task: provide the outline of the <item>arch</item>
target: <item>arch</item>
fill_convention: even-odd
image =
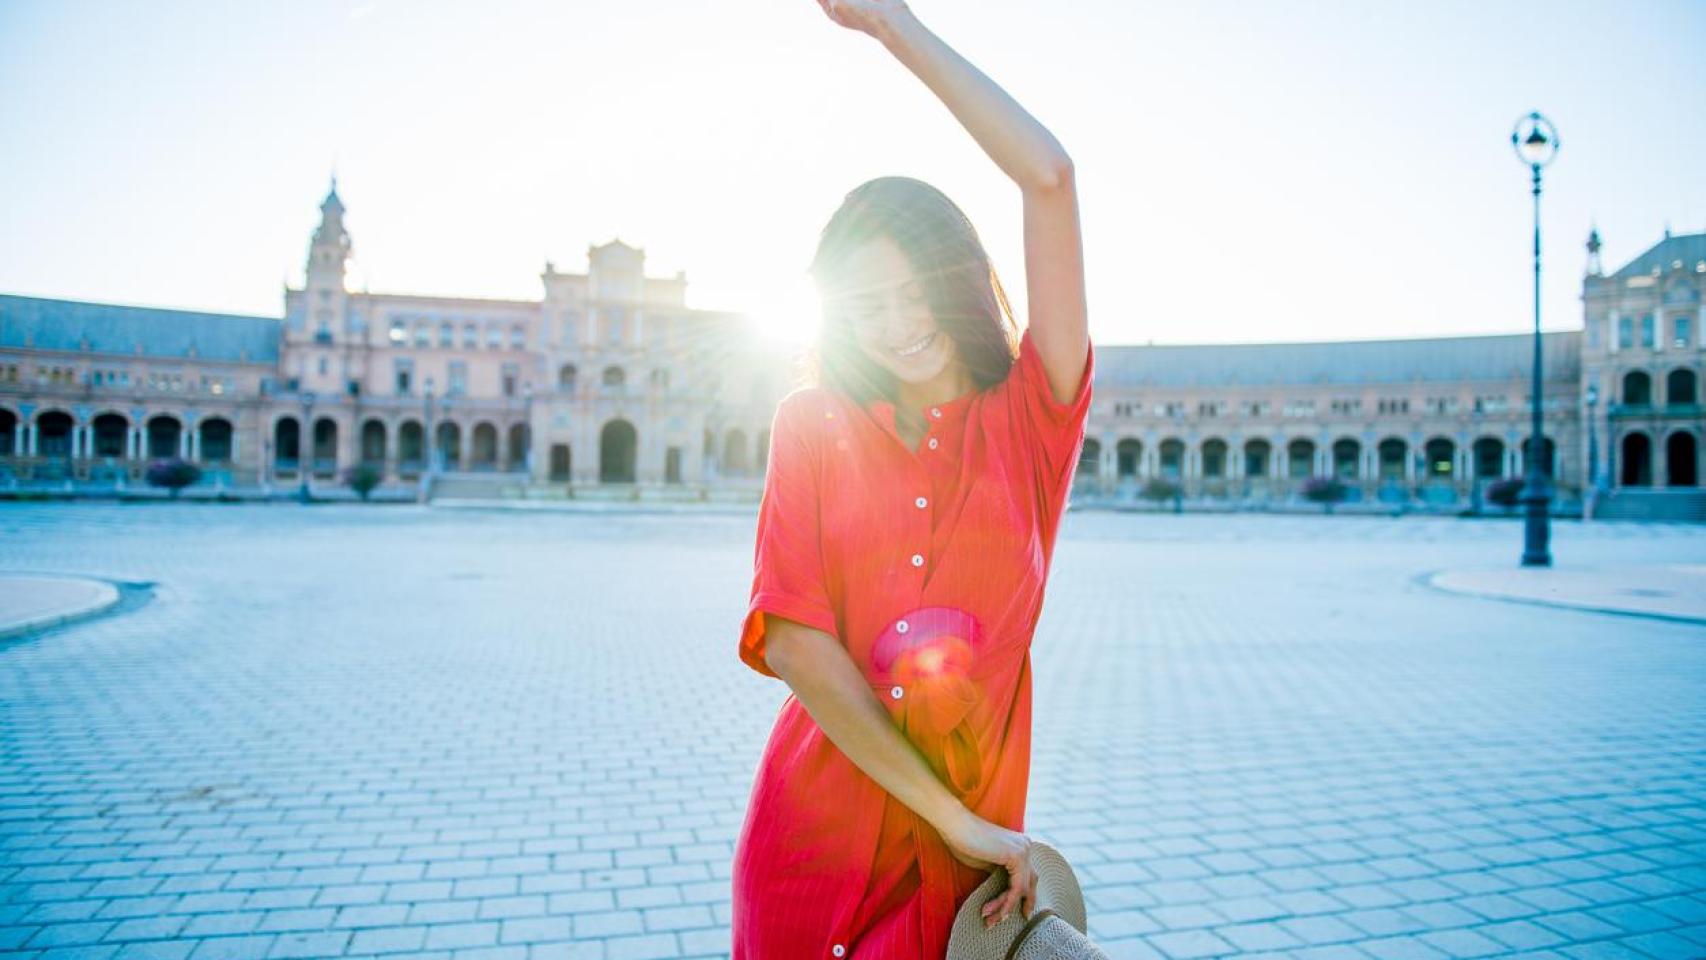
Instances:
[[[446,469],[458,469],[461,462],[461,428],[455,421],[446,420],[439,423],[435,428],[433,444],[433,455],[439,465]]]
[[[357,461],[364,463],[381,464],[386,458],[387,437],[385,424],[379,418],[369,418],[362,426],[360,437],[360,453]]]
[[[1697,438],[1688,430],[1677,430],[1667,437],[1665,443],[1666,467],[1666,485],[1676,487],[1692,487],[1698,485]]]
[[[234,430],[233,424],[227,418],[215,416],[204,419],[196,426],[199,433],[198,446],[198,458],[202,463],[229,463],[232,457]]]
[[[637,432],[634,426],[624,419],[615,419],[605,424],[600,433],[600,483],[634,483],[637,447]]]
[[[507,460],[507,466],[511,469],[520,469],[526,466],[528,453],[531,445],[530,425],[524,422],[513,423],[509,428],[506,442],[508,455]]]
[[[59,410],[51,410],[37,415],[36,420],[37,437],[36,442],[36,455],[43,457],[70,457],[72,453],[72,442],[74,421],[70,414]]]
[[[1436,436],[1426,441],[1423,446],[1425,470],[1424,481],[1451,481],[1455,479],[1456,469],[1455,458],[1456,444],[1448,438]]]
[[[1358,481],[1360,476],[1360,463],[1361,445],[1358,440],[1348,437],[1343,437],[1333,442],[1331,449],[1334,476],[1343,481],[1354,483]]]
[[[1244,442],[1245,476],[1252,478],[1268,478],[1272,456],[1272,445],[1267,439],[1255,438]]]
[[[1093,483],[1099,476],[1101,445],[1097,439],[1086,437],[1083,441],[1075,468],[1073,482],[1086,482]]]
[[[556,443],[551,446],[549,457],[549,480],[555,482],[567,482],[571,476],[571,449],[569,443]]]
[[[1388,437],[1381,440],[1377,445],[1378,478],[1383,482],[1404,482],[1406,475],[1406,460],[1408,453],[1408,444],[1404,439],[1396,437]]]
[[[1314,471],[1313,463],[1316,446],[1312,440],[1305,438],[1296,438],[1287,443],[1287,476],[1294,479],[1311,477]]]
[[[1472,445],[1472,474],[1475,479],[1495,479],[1504,475],[1505,445],[1501,439],[1489,436],[1484,436],[1475,440]]]
[[[129,419],[123,415],[112,411],[97,416],[92,423],[93,443],[93,451],[95,457],[123,458],[127,456],[128,445]]]
[[[301,429],[298,420],[292,416],[279,417],[274,426],[273,448],[275,467],[292,468],[301,458]]]
[[[1542,474],[1551,479],[1555,474],[1555,462],[1556,456],[1555,445],[1551,437],[1541,434],[1541,454],[1539,458],[1539,464]],[[1522,469],[1525,476],[1528,469],[1528,457],[1531,449],[1532,437],[1525,437],[1520,445],[1520,449],[1523,457]]]
[[[498,434],[496,426],[488,421],[480,421],[474,425],[471,434],[472,456],[470,466],[475,469],[495,469],[498,459]]]
[[[1695,373],[1691,369],[1679,368],[1669,372],[1666,377],[1666,407],[1674,407],[1694,405],[1698,403],[1697,380]]]
[[[1133,438],[1122,438],[1116,444],[1116,477],[1120,479],[1137,477],[1142,455],[1142,444],[1140,440]]]
[[[182,424],[175,416],[162,414],[150,418],[146,423],[146,456],[150,458],[175,458],[178,454]]]
[[[1227,444],[1222,438],[1211,438],[1204,441],[1200,447],[1201,467],[1201,474],[1204,478],[1223,479],[1227,473]]]
[[[399,463],[411,464],[418,468],[425,460],[425,434],[423,426],[419,420],[409,419],[400,424],[397,431],[397,456]]]
[[[19,420],[18,415],[11,409],[0,407],[0,455],[15,456],[21,452],[14,449],[15,436]]]
[[[1644,432],[1634,431],[1623,436],[1620,441],[1619,485],[1624,486],[1652,486],[1652,445],[1649,437]]]
[[[1643,370],[1631,370],[1625,374],[1622,380],[1622,404],[1629,406],[1650,404],[1652,400],[1651,393],[1651,377]]]
[[[1170,437],[1159,443],[1158,452],[1160,476],[1177,481],[1182,478],[1183,464],[1185,449],[1184,443],[1177,438]]]
[[[723,452],[720,463],[722,473],[726,476],[746,476],[748,469],[746,438],[744,432],[737,428],[732,428],[724,435]]]
[[[335,470],[337,465],[338,426],[335,420],[329,417],[321,417],[314,422],[312,446],[313,450],[314,470]]]

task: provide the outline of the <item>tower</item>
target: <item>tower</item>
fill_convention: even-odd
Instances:
[[[1598,277],[1603,275],[1600,252],[1601,248],[1601,242],[1596,225],[1590,231],[1590,235],[1585,246],[1588,253],[1587,272],[1588,276]]]
[[[302,332],[303,338],[319,343],[333,343],[348,331],[343,327],[347,316],[346,276],[352,248],[349,235],[343,224],[344,207],[336,191],[336,180],[334,176],[328,193],[320,207],[322,218],[312,237],[306,268],[306,280],[304,289],[306,329]]]

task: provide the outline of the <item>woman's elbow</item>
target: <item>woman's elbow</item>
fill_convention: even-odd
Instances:
[[[1041,166],[1031,177],[1030,188],[1043,193],[1066,192],[1075,189],[1075,168],[1070,156],[1062,152],[1055,158]]]

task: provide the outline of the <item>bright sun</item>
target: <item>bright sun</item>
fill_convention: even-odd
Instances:
[[[817,291],[806,274],[791,275],[784,273],[775,276],[763,289],[748,300],[754,305],[750,315],[760,335],[767,340],[799,347],[809,342],[816,333],[820,321],[821,307]]]

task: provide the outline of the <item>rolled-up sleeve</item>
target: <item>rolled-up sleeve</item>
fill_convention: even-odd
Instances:
[[[1015,415],[1036,458],[1037,478],[1046,491],[1059,490],[1070,481],[1082,448],[1088,411],[1092,400],[1095,359],[1095,345],[1088,344],[1084,367],[1075,398],[1064,404],[1055,397],[1029,327],[1021,334],[1019,354],[1010,376],[1016,378],[1009,393],[1017,409]]]
[[[764,614],[768,612],[836,636],[837,626],[826,580],[820,534],[820,429],[805,395],[798,392],[784,399],[773,417],[765,481],[757,520],[753,580],[749,605],[740,634],[739,653],[741,660],[762,675],[780,678],[765,662],[768,638]]]

